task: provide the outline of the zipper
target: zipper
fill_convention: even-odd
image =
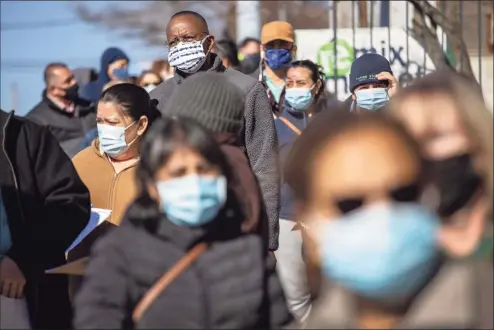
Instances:
[[[9,164],[10,169],[13,177],[14,182],[14,186],[16,190],[16,198],[19,209],[19,212],[21,219],[23,229],[27,228],[26,227],[26,223],[24,214],[19,194],[19,186],[14,167],[12,162],[7,152],[6,146],[7,128],[10,121],[13,115],[11,112],[3,128],[3,134],[2,149],[4,153]],[[39,294],[38,285],[34,285],[34,311],[29,314],[36,316],[38,312],[39,300]]]
[[[134,164],[124,169],[119,173],[117,174],[114,169],[110,159],[107,158],[110,166],[111,166],[114,173],[112,180],[110,184],[110,188],[108,200],[108,209],[113,210],[113,205],[115,198],[114,199],[115,192],[115,188],[118,181],[119,176],[123,173],[129,169],[135,167],[133,166],[137,166],[137,163]],[[110,216],[110,222],[113,222],[114,218],[114,212],[112,212]]]

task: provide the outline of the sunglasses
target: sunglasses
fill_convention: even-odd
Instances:
[[[388,191],[387,194],[393,201],[398,202],[414,202],[418,200],[421,194],[422,190],[422,186],[418,182],[414,182],[409,184],[398,187]],[[342,199],[335,199],[334,203],[342,214],[346,214],[350,212],[354,211],[366,205],[367,201],[367,196],[355,196],[351,197]]]

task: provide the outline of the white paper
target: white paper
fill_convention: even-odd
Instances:
[[[26,298],[18,299],[10,298],[0,295],[0,329],[31,329],[27,304]]]
[[[90,219],[87,225],[81,232],[79,235],[71,245],[65,252],[66,254],[76,246],[86,237],[97,227],[101,224],[108,219],[112,211],[107,209],[91,208],[91,214]]]

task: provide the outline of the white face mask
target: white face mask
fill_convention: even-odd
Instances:
[[[206,60],[207,54],[204,54],[203,43],[208,36],[203,39],[199,41],[187,42],[181,42],[177,45],[169,49],[168,56],[168,61],[171,66],[176,68],[185,73],[191,74],[197,72],[202,66]]]

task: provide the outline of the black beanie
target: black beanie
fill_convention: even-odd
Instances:
[[[349,78],[350,82],[350,92],[353,93],[355,89],[359,86],[366,84],[373,83],[378,83],[383,82],[376,79],[376,75],[382,72],[388,72],[393,74],[389,62],[386,58],[381,55],[374,53],[366,53],[358,58],[352,63],[351,70]]]
[[[171,116],[178,116],[191,118],[197,121],[213,133],[233,133],[238,134],[243,130],[244,116],[244,102],[243,94],[240,89],[227,80],[223,73],[211,72],[198,72],[184,80],[176,88],[166,106],[165,113]]]

